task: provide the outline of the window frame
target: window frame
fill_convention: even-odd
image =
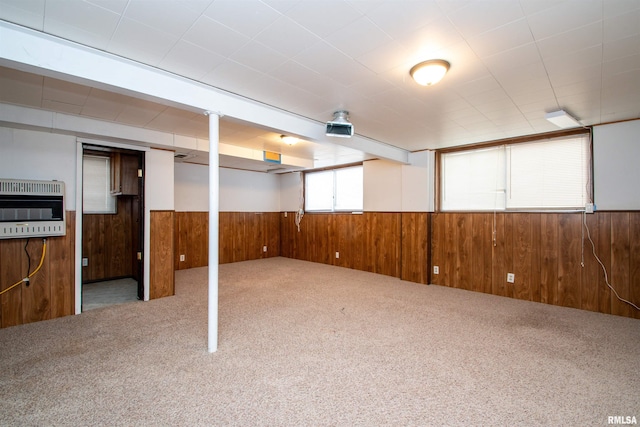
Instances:
[[[342,165],[334,167],[321,168],[303,171],[303,180],[302,184],[303,188],[304,212],[313,214],[314,213],[360,213],[364,212],[364,166],[362,162],[357,163]],[[351,168],[360,168],[363,174],[362,203],[362,209],[335,209],[336,201],[336,187],[335,172],[341,170],[348,169]],[[333,189],[332,206],[331,210],[307,210],[307,174],[321,173],[322,172],[333,172]]]
[[[83,168],[83,183],[82,190],[83,194],[82,201],[82,213],[92,215],[113,215],[117,214],[117,206],[118,204],[117,197],[111,193],[111,184],[113,169],[112,159],[110,155],[103,155],[102,153],[86,152],[83,155],[83,160],[82,164]],[[97,210],[87,210],[85,206],[85,193],[86,189],[85,168],[85,158],[104,159],[107,167],[106,188],[105,196],[111,197],[113,200],[113,206],[106,206],[111,209]]]
[[[583,212],[585,208],[570,208],[566,209],[558,208],[508,208],[491,210],[456,209],[448,210],[444,210],[442,204],[443,165],[442,155],[450,153],[490,148],[498,146],[506,146],[527,143],[543,142],[551,139],[575,136],[584,136],[588,138],[587,167],[587,200],[592,203],[594,191],[593,184],[593,132],[591,127],[586,127],[582,128],[560,131],[556,131],[492,141],[481,143],[445,148],[435,150],[435,187],[434,192],[435,212],[449,213],[452,212],[500,212],[505,213],[518,212],[543,213],[562,212],[566,213],[571,212]]]

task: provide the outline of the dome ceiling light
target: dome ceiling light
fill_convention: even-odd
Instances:
[[[417,64],[410,69],[410,74],[417,83],[424,86],[430,86],[439,82],[446,74],[450,67],[450,63],[447,61],[439,59],[431,59]]]
[[[295,145],[298,141],[299,143],[299,139],[295,137],[286,135],[280,135],[281,141],[290,146]]]

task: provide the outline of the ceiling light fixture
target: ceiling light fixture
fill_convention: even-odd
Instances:
[[[577,120],[569,114],[563,110],[559,110],[551,112],[545,114],[545,119],[557,126],[564,129],[578,127],[582,126]]]
[[[298,141],[299,143],[299,139],[295,137],[286,135],[280,135],[281,141],[290,146],[295,145]]]
[[[420,63],[412,67],[410,71],[410,74],[417,83],[424,86],[429,86],[438,83],[446,74],[450,67],[450,63],[444,60],[438,59],[432,59]]]

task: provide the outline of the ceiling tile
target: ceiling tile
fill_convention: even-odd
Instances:
[[[374,72],[379,74],[405,64],[410,68],[413,64],[409,65],[407,59],[409,54],[397,41],[390,41],[392,42],[385,43],[366,53],[357,57],[356,60],[360,63]]]
[[[130,102],[131,98],[126,96],[106,91],[99,89],[93,88],[82,109],[82,115],[104,120],[113,121],[117,118],[126,105]]]
[[[524,15],[519,3],[514,1],[489,1],[474,2],[454,12],[447,13],[447,16],[464,37],[469,38],[485,32],[490,31],[507,24],[522,19]]]
[[[48,26],[50,20],[61,24],[70,27],[69,33],[73,35],[73,29],[79,29],[83,33],[88,33],[96,35],[103,38],[109,38],[115,30],[121,17],[119,14],[87,2],[73,2],[47,2],[46,12],[44,24],[45,31],[49,31]],[[73,36],[71,39],[76,40]]]
[[[640,33],[640,9],[627,12],[623,15],[620,15],[604,20],[604,42],[610,42],[615,41],[637,35]],[[639,4],[640,2],[635,2]]]
[[[582,0],[580,1],[571,1],[560,3],[556,2],[555,6],[543,10],[543,11],[528,16],[527,19],[535,39],[539,40],[599,21],[603,18],[602,13],[602,0]]]
[[[175,0],[154,0],[154,7],[148,7],[149,0],[130,0],[126,8],[125,17],[141,23],[147,26],[159,29],[163,32],[179,37],[183,35],[193,24],[199,15],[194,11],[183,6]]]
[[[127,58],[135,59],[140,62],[150,65],[157,65],[171,49],[177,41],[176,37],[140,23],[126,18],[124,18],[120,23],[109,44],[108,51]]]
[[[354,21],[361,17],[361,13],[355,9],[348,3],[343,0],[322,0],[324,1],[302,2],[297,4],[286,12],[287,16],[313,33],[322,38],[326,37],[338,30],[350,24]]]
[[[620,39],[614,42],[606,42],[603,47],[603,59],[605,62],[624,57],[631,54],[640,53],[640,33],[635,35],[631,36],[624,39]]]
[[[545,58],[570,54],[580,50],[586,49],[595,46],[602,45],[603,35],[602,20],[597,22],[563,33],[537,41],[538,48],[542,57]]]
[[[628,14],[629,12],[638,11],[640,8],[640,3],[636,0],[619,0],[615,1],[602,1],[604,12],[604,18],[607,19],[615,16]]]
[[[85,103],[91,91],[89,87],[52,78],[44,77],[43,91],[42,95],[44,100],[50,101],[82,107]]]
[[[326,38],[327,42],[345,54],[354,57],[359,56],[374,49],[380,45],[391,41],[391,38],[377,26],[367,17],[363,17],[334,32]]]
[[[128,0],[83,0],[90,3],[118,14],[122,14],[126,8],[129,2]]]
[[[33,74],[21,72],[10,68],[0,67],[0,97],[0,101],[7,103],[35,107],[40,108],[42,101],[42,86],[44,77]]]
[[[264,72],[268,72],[280,66],[287,61],[286,57],[273,49],[257,42],[251,41],[230,56],[230,59],[243,65]]]
[[[410,32],[415,31],[433,22],[445,19],[444,15],[436,2],[432,0],[423,0],[419,1],[403,1],[383,2],[379,6],[367,11],[367,16],[380,28],[392,38],[397,39]]]
[[[250,38],[227,27],[205,16],[201,16],[182,38],[184,40],[224,57],[227,57],[249,42]]]
[[[238,8],[238,0],[215,0],[203,14],[226,26],[249,37],[253,37],[268,27],[278,19],[282,14],[258,0],[242,0],[242,6]]]
[[[320,38],[292,20],[288,17],[282,16],[271,25],[255,37],[255,40],[263,44],[271,47],[286,56],[295,56],[303,50],[308,47],[319,41]]]
[[[174,73],[190,78],[198,80],[224,62],[225,58],[215,53],[208,51],[201,47],[180,39],[171,49],[158,65],[160,67]]]
[[[526,19],[521,19],[488,31],[468,39],[468,42],[475,53],[481,56],[487,56],[533,42],[533,38]]]
[[[45,0],[33,0],[28,2],[23,0],[0,0],[0,19],[1,19],[41,31],[43,30],[43,25],[45,9]]]
[[[117,117],[116,120],[123,123],[144,128],[151,122],[161,113],[168,108],[166,106],[138,99],[132,98],[124,107]]]

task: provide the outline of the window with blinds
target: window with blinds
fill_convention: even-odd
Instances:
[[[363,211],[363,170],[362,166],[358,166],[315,172],[311,172],[305,173],[305,211],[326,211],[330,212],[339,211]]]
[[[111,171],[110,158],[101,156],[85,155],[83,157],[83,213],[107,213],[112,214],[116,213],[116,197],[110,193]]]
[[[590,200],[590,146],[588,134],[566,137],[547,139],[534,142],[512,144],[487,148],[447,153],[443,153],[441,159],[441,210],[563,210],[582,209]]]

